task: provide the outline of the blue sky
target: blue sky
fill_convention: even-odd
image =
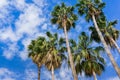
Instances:
[[[63,1],[68,5],[73,5],[77,2],[73,0],[1,0],[0,1],[0,80],[37,80],[37,68],[35,64],[27,57],[28,53],[27,50],[27,46],[30,42],[32,39],[36,39],[39,36],[45,36],[45,32],[49,30],[49,31],[54,32],[52,33],[57,32],[55,24],[54,26],[50,24],[50,13],[53,8],[56,4],[60,4]],[[103,0],[106,2],[106,6],[104,10],[106,16],[109,21],[117,19],[118,20],[118,24],[116,26],[117,29],[120,29],[120,9],[120,4],[119,6],[120,1],[118,0]],[[106,63],[106,68],[102,75],[101,76],[97,76],[98,78],[98,80],[119,80],[110,62],[109,63],[109,58],[104,54],[103,54],[105,58],[107,65]],[[80,17],[79,21],[77,22],[76,29],[72,29],[69,33],[69,37],[75,38],[81,31],[87,31],[88,33],[87,27],[90,26],[90,25],[86,23],[83,17]],[[64,63],[60,69],[55,71],[56,80],[72,80],[71,72]],[[51,80],[51,76],[50,72],[45,68],[42,68],[41,73],[41,80]],[[116,50],[111,50],[116,60],[120,67],[120,59],[118,54]],[[81,80],[91,80],[94,78],[86,78],[84,74],[81,75],[83,76],[79,76]],[[59,31],[60,35],[58,36],[64,36],[64,33],[63,35],[62,30]],[[119,40],[118,43],[119,44],[120,44]]]

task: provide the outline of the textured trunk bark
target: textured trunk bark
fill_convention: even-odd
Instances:
[[[40,80],[40,67],[38,67],[38,80]]]
[[[104,48],[107,54],[110,59],[111,62],[117,73],[120,79],[120,70],[112,55],[103,37],[101,32],[100,31],[98,26],[94,15],[92,15],[92,19],[96,30],[100,38],[100,39],[104,46]]]
[[[54,80],[54,67],[52,65],[52,71],[51,69],[52,73],[51,71],[52,75],[52,80]]]
[[[118,51],[120,55],[120,48],[119,47],[115,41],[112,37],[109,37],[110,39],[111,40]]]
[[[96,73],[93,71],[94,80],[97,80]]]
[[[64,23],[64,31],[66,42],[66,43],[68,54],[69,59],[71,68],[72,69],[72,73],[74,78],[74,80],[78,80],[78,79],[75,68],[73,61],[73,60],[70,48],[68,38],[66,26]]]

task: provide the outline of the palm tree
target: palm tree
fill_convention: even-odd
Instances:
[[[100,52],[105,50],[103,49],[104,48],[100,46],[94,47],[90,46],[92,45],[92,41],[90,39],[86,34],[85,32],[82,32],[80,36],[79,35],[79,40],[77,48],[77,51],[75,52],[79,53],[75,55],[74,58],[76,60],[74,60],[76,64],[75,66],[77,71],[77,74],[82,73],[83,70],[86,76],[91,76],[89,77],[94,76],[94,80],[97,80],[96,74],[100,75],[102,72],[103,70],[104,72],[104,66],[105,62],[103,58],[100,56]]]
[[[105,5],[105,3],[103,3],[99,0],[79,0],[79,3],[76,5],[80,8],[78,8],[78,13],[79,11],[80,15],[84,15],[85,13],[86,20],[89,22],[91,19],[97,32],[100,39],[104,46],[106,52],[111,61],[111,62],[117,73],[120,78],[120,70],[111,53],[108,47],[106,42],[105,41],[104,37],[103,37],[101,32],[99,28],[96,20],[100,19],[99,18],[104,16],[103,11],[102,10]]]
[[[104,27],[100,27],[100,31],[101,31],[105,40],[107,44],[108,45],[112,48],[114,48],[115,47],[118,51],[120,54],[120,49],[116,42],[116,41],[119,37],[119,31],[113,27],[117,22],[116,20],[111,22],[107,22],[107,24],[105,21],[101,21],[101,20],[97,23],[100,23],[97,25],[102,24],[103,26]],[[97,32],[96,31],[94,27],[93,27],[88,28],[92,31],[91,36],[96,42],[100,42],[100,40],[98,36],[97,35],[99,34],[93,34]]]
[[[63,29],[64,31],[65,36],[66,40],[66,43],[68,54],[69,59],[71,68],[72,69],[72,73],[74,78],[74,80],[78,80],[78,79],[75,68],[73,61],[71,52],[68,39],[68,34],[67,33],[70,29],[71,27],[75,27],[75,21],[77,20],[77,16],[73,13],[74,9],[72,6],[68,7],[63,3],[60,5],[55,6],[54,10],[52,12],[52,19],[51,20],[52,24],[57,24],[58,25],[58,29]]]
[[[43,37],[39,37],[38,39],[34,40],[33,39],[29,45],[28,44],[28,49],[29,55],[28,55],[33,61],[37,66],[38,68],[38,80],[40,80],[40,71],[41,67],[44,63],[45,50],[46,42],[45,38]]]
[[[64,39],[62,38],[59,39],[56,33],[52,35],[50,32],[45,33],[47,34],[48,38],[48,42],[49,46],[48,47],[49,49],[47,54],[48,56],[46,58],[45,65],[47,68],[47,69],[51,71],[52,75],[52,80],[54,80],[54,70],[60,68],[61,65],[63,60],[66,59],[65,55],[63,54],[65,50],[65,47],[63,47],[64,43]]]

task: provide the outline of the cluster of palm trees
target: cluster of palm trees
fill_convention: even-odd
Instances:
[[[35,40],[32,40],[30,45],[28,46],[29,56],[30,57],[32,58],[33,62],[37,65],[38,69],[38,80],[40,80],[40,70],[43,65],[46,66],[47,69],[51,71],[52,75],[52,80],[54,80],[54,69],[56,69],[60,67],[62,63],[63,60],[66,59],[65,55],[63,54],[66,48],[64,47],[64,43],[65,43],[63,38],[58,38],[58,36],[55,32],[55,34],[51,34],[50,32],[46,32],[47,38],[43,37],[39,37]]]
[[[53,11],[51,13],[52,18],[51,21],[52,24],[56,24],[58,27],[58,29],[63,29],[65,37],[66,38],[58,37],[57,33],[53,34],[49,32],[46,32],[47,37],[39,37],[35,40],[32,40],[29,46],[28,45],[29,56],[38,67],[38,80],[40,80],[40,70],[42,66],[44,66],[49,70],[51,71],[52,76],[52,80],[54,80],[54,70],[61,67],[63,60],[67,60],[66,61],[69,67],[70,66],[74,80],[78,80],[78,75],[82,73],[85,73],[86,76],[94,76],[94,80],[97,80],[96,74],[99,75],[104,71],[105,63],[104,58],[99,54],[105,52],[106,52],[115,70],[119,77],[120,77],[120,69],[113,56],[111,52],[110,48],[114,48],[118,50],[118,53],[120,53],[120,49],[116,41],[119,37],[119,30],[118,30],[113,26],[118,22],[116,21],[110,21],[112,22],[107,21],[107,20],[102,9],[105,7],[105,3],[104,3],[100,0],[79,0],[75,7],[71,6],[67,6],[63,3],[60,5],[55,6]],[[88,29],[91,31],[91,35],[90,38],[86,32],[81,32],[81,33],[78,38],[78,42],[77,42],[72,39],[68,39],[68,33],[71,28],[71,27],[75,28],[75,24],[78,19],[77,15],[74,12],[74,8],[77,8],[78,12],[80,16],[84,16],[87,22],[93,23],[93,25]],[[102,43],[103,44],[103,48],[102,46],[92,46],[93,42],[94,41],[98,43]],[[66,51],[68,53],[68,57],[65,56]]]

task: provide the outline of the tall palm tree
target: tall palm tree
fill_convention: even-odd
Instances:
[[[105,63],[104,59],[100,56],[100,52],[104,50],[103,47],[99,46],[95,47],[90,46],[92,45],[92,41],[90,39],[86,34],[85,32],[82,32],[80,36],[79,37],[78,47],[76,48],[78,48],[77,51],[78,55],[77,53],[74,58],[75,58],[76,66],[75,66],[77,70],[77,73],[81,73],[83,70],[86,76],[94,76],[94,80],[97,80],[96,74],[100,75],[104,69],[104,65]]]
[[[52,80],[54,80],[54,70],[60,68],[61,65],[63,60],[66,59],[65,55],[63,54],[65,50],[65,47],[63,46],[64,44],[64,39],[62,38],[59,39],[56,33],[52,35],[50,32],[45,33],[47,34],[48,38],[48,42],[49,46],[46,47],[50,48],[48,50],[47,56],[48,55],[46,58],[45,65],[47,68],[47,69],[51,71],[52,75]]]
[[[108,47],[106,42],[105,41],[104,37],[103,37],[101,32],[99,28],[96,20],[100,19],[99,18],[104,16],[103,11],[102,10],[105,5],[105,3],[103,3],[99,0],[79,0],[79,3],[76,5],[80,8],[78,8],[78,13],[79,11],[80,15],[84,15],[84,13],[87,21],[93,20],[92,21],[97,32],[100,39],[104,46],[106,52],[111,61],[111,62],[117,73],[120,78],[120,71],[119,67],[115,61]]]
[[[44,60],[45,53],[46,41],[44,37],[39,37],[38,39],[34,40],[33,39],[29,45],[28,44],[28,49],[29,55],[28,55],[33,61],[37,66],[38,68],[38,80],[40,80],[40,71],[41,67],[44,63],[43,59]]]
[[[72,69],[72,73],[74,78],[74,80],[78,80],[78,79],[75,68],[73,61],[71,52],[68,39],[68,34],[67,33],[70,29],[71,27],[75,27],[75,21],[77,20],[77,16],[73,13],[74,9],[72,6],[67,7],[63,2],[61,5],[59,5],[55,6],[53,11],[52,12],[52,19],[51,20],[52,24],[57,24],[59,29],[63,29],[64,31],[65,36],[66,40],[66,43],[68,54],[69,59],[71,68]]]
[[[107,22],[106,24],[106,21],[101,21],[101,19],[98,23],[98,25],[101,24],[104,26],[102,27],[100,27],[100,31],[101,31],[105,40],[107,44],[108,45],[112,48],[116,48],[120,54],[120,49],[117,43],[116,42],[116,41],[119,37],[119,31],[113,27],[117,22],[116,20],[111,22]],[[95,41],[100,42],[100,40],[98,36],[95,36],[99,34],[93,34],[97,32],[96,31],[94,27],[93,27],[88,28],[92,31],[91,36]]]

